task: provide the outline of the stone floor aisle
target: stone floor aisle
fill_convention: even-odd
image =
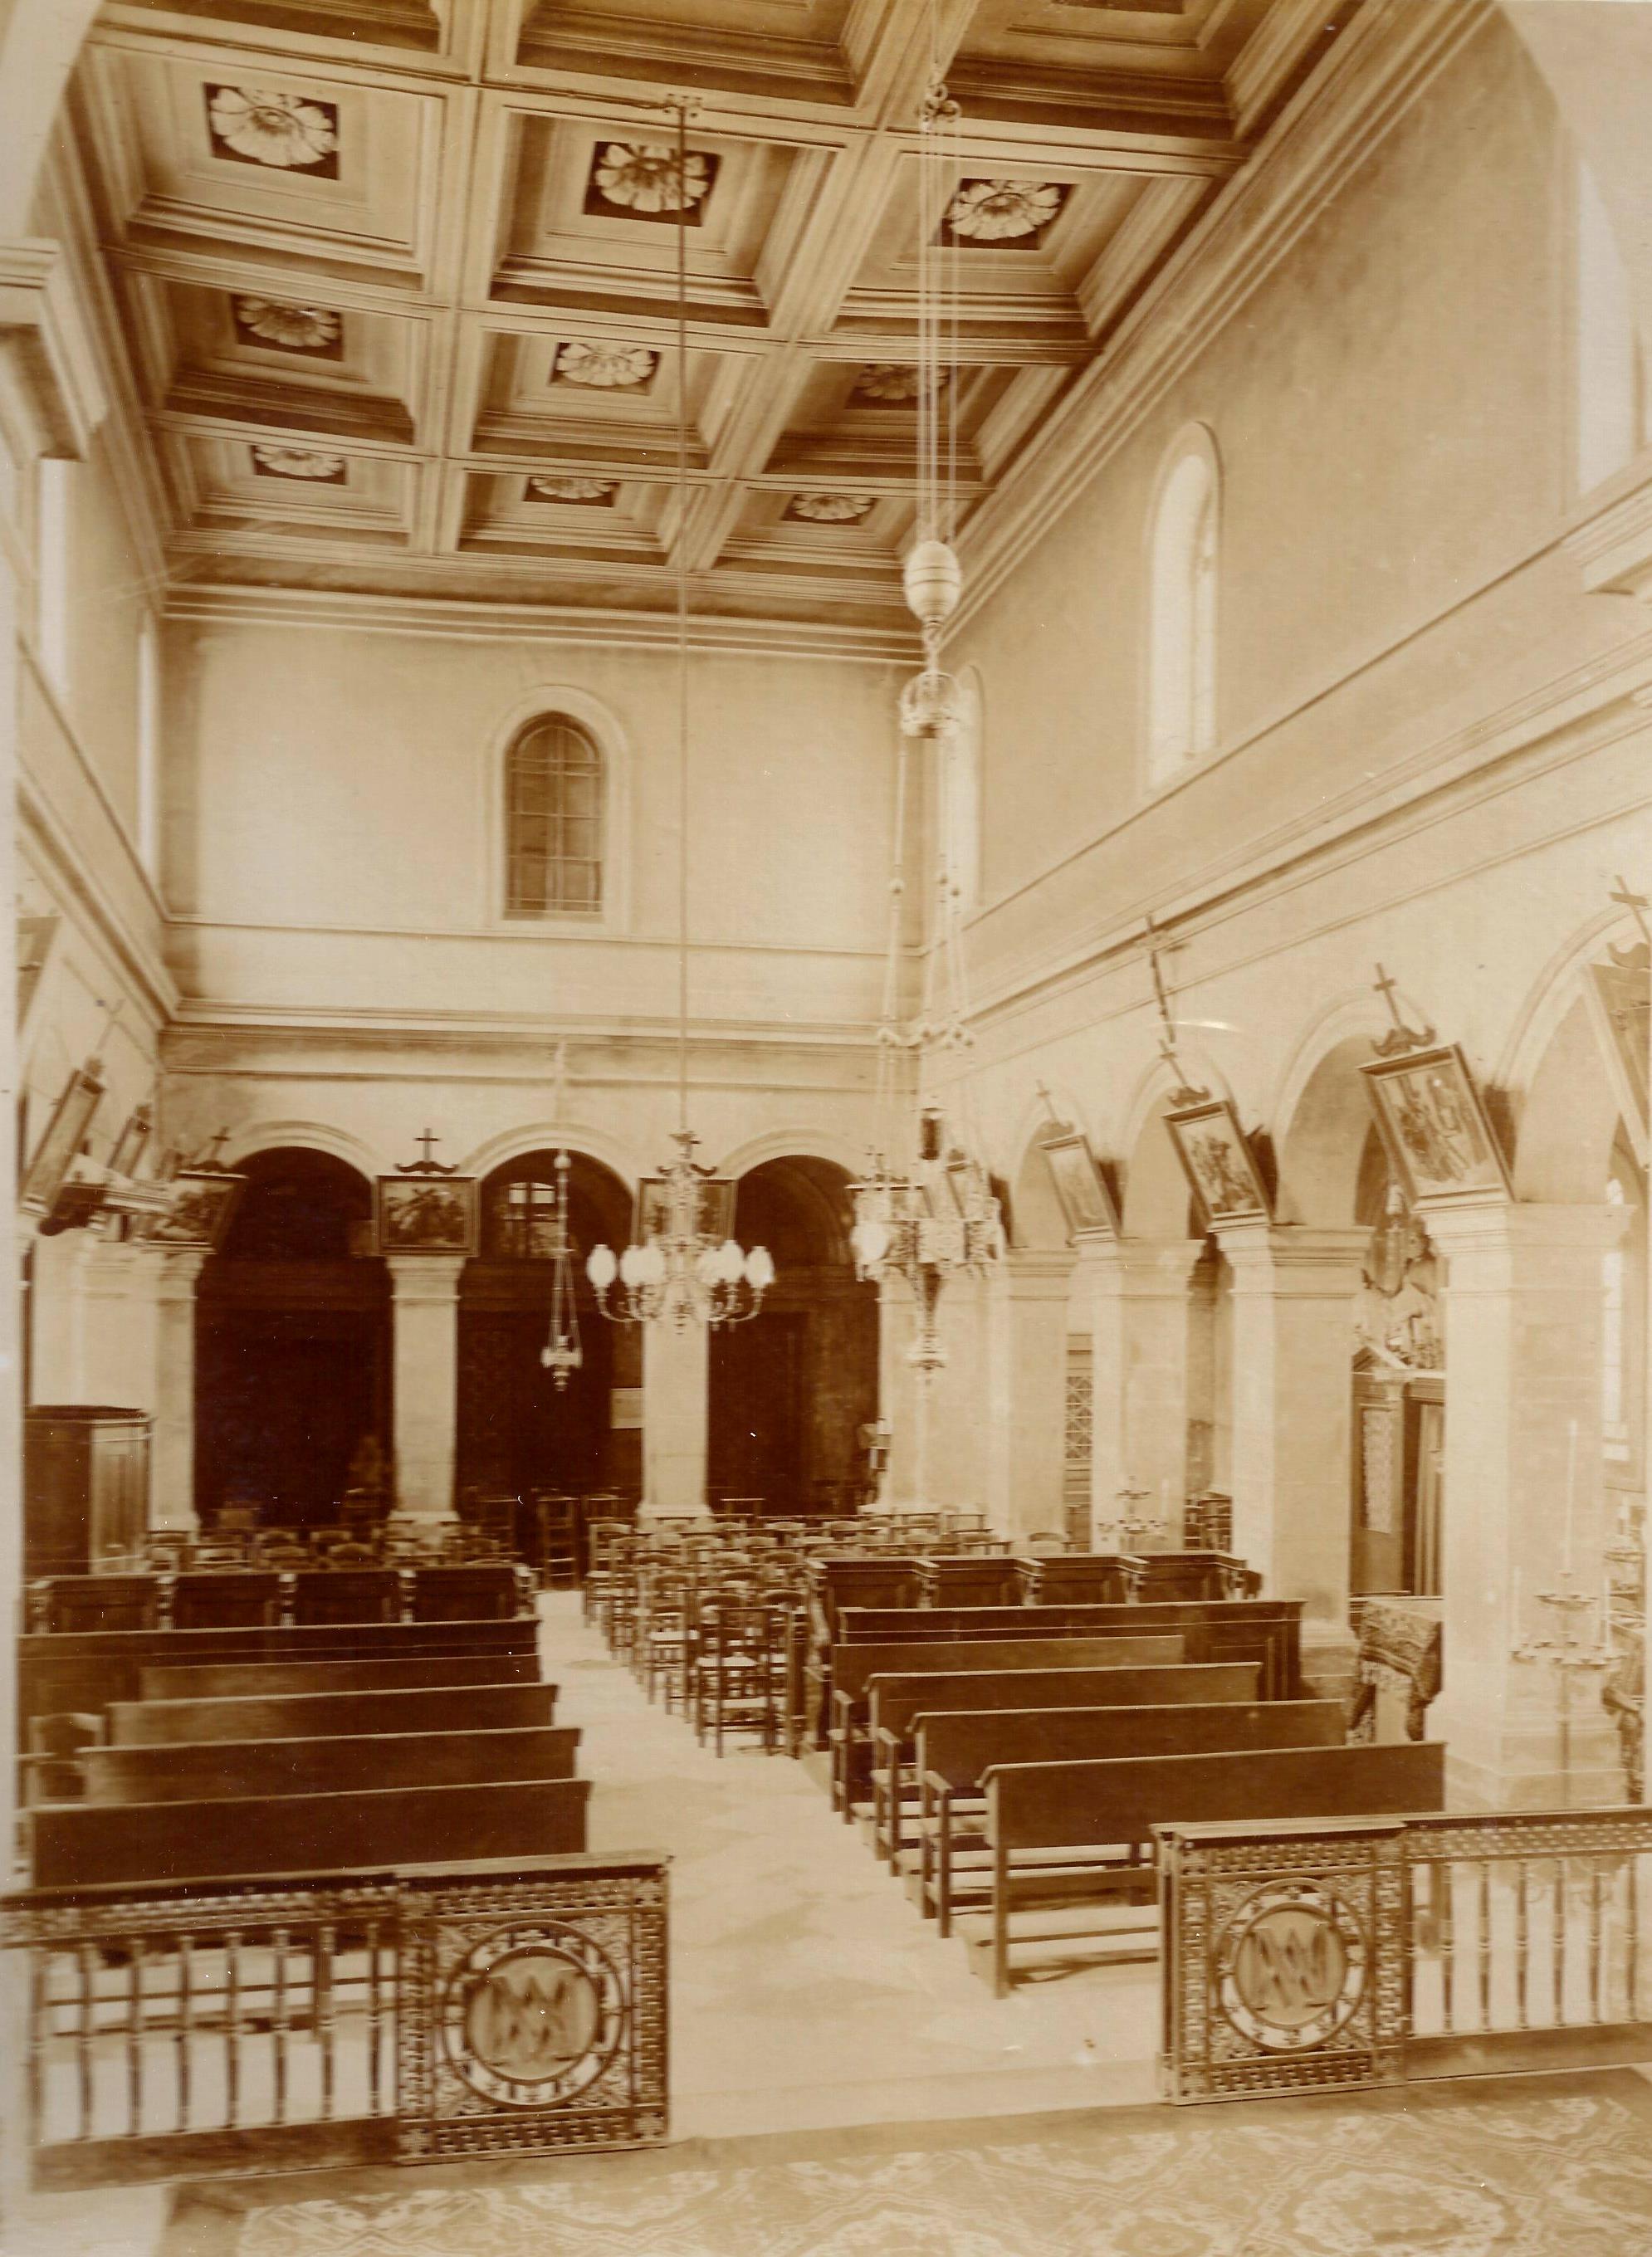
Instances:
[[[667,1850],[672,1857],[673,2131],[717,2136],[869,2123],[1009,2113],[1152,2099],[1157,2005],[1157,1970],[1142,1965],[1096,1970],[1021,1988],[1001,2002],[967,1969],[962,1944],[939,1940],[855,1830],[832,1815],[824,1792],[799,1765],[741,1743],[720,1760],[697,1745],[688,1723],[651,1704],[580,1618],[577,1594],[550,1594],[542,1600],[544,1674],[562,1686],[557,1720],[583,1728],[581,1772],[592,1779],[591,1847]]]

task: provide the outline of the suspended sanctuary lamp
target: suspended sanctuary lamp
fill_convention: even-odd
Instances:
[[[902,1084],[920,1081],[925,1058],[964,1051],[972,1044],[962,938],[961,873],[952,867],[949,823],[937,824],[936,909],[922,1010],[910,1033],[901,1024],[901,974],[910,765],[923,745],[933,745],[939,791],[952,789],[957,739],[967,713],[960,685],[941,664],[947,628],[962,594],[962,572],[954,543],[957,522],[958,308],[957,255],[947,223],[958,192],[960,110],[939,78],[938,61],[920,114],[916,400],[918,420],[916,536],[903,569],[905,599],[921,629],[925,663],[901,692],[896,812],[883,994],[877,1042],[877,1142],[862,1180],[853,1186],[851,1244],[861,1279],[903,1278],[912,1294],[918,1319],[909,1359],[925,1377],[947,1362],[936,1325],[939,1298],[948,1278],[985,1270],[1001,1257],[1003,1241],[999,1206],[985,1168],[951,1137],[939,1104],[909,1098]],[[898,1166],[890,1156],[916,1126],[914,1157]],[[903,1052],[915,1057],[917,1075],[904,1071]]]
[[[755,1317],[776,1273],[771,1257],[761,1245],[746,1251],[713,1220],[734,1216],[734,1184],[695,1162],[696,1136],[688,1118],[690,695],[688,605],[687,268],[686,230],[691,205],[705,193],[702,164],[691,164],[686,138],[689,117],[698,104],[675,95],[663,105],[676,117],[675,145],[642,145],[635,153],[648,160],[653,191],[676,214],[677,445],[675,518],[679,805],[678,844],[677,1127],[672,1133],[677,1154],[640,1187],[633,1242],[618,1256],[606,1244],[593,1248],[585,1268],[602,1314],[615,1321],[655,1323],[685,1332],[693,1326],[724,1327]]]
[[[551,1371],[555,1388],[559,1394],[565,1391],[571,1374],[583,1367],[583,1357],[572,1269],[573,1243],[570,1226],[569,1185],[571,1164],[569,1154],[563,1149],[556,1154],[554,1197],[550,1216],[551,1300],[548,1343],[541,1351],[541,1364]]]

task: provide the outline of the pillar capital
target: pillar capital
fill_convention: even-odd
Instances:
[[[1360,1229],[1336,1229],[1272,1224],[1261,1216],[1217,1223],[1213,1232],[1233,1271],[1235,1295],[1266,1294],[1277,1298],[1318,1299],[1351,1298],[1358,1287],[1363,1263],[1369,1246],[1369,1233]]]
[[[165,1303],[193,1302],[199,1279],[211,1249],[197,1246],[174,1248],[162,1246],[158,1249],[162,1256],[157,1288],[158,1298]]]
[[[1602,1203],[1542,1203],[1514,1201],[1493,1192],[1467,1192],[1429,1202],[1420,1213],[1429,1236],[1457,1273],[1460,1265],[1503,1275],[1508,1283],[1546,1282],[1540,1273],[1579,1254],[1596,1258],[1616,1243],[1627,1222],[1627,1211]]]
[[[1077,1259],[1071,1249],[1009,1249],[986,1273],[990,1286],[996,1292],[1018,1299],[1048,1298],[1065,1302]]]
[[[457,1301],[461,1275],[468,1256],[456,1253],[396,1252],[384,1256],[396,1304],[428,1303],[440,1305]]]

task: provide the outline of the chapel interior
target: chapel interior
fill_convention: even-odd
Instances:
[[[638,2249],[1147,2256],[1652,2247],[1641,2062],[1652,2063],[1652,1840],[1643,1761],[1652,1030],[1652,4],[1636,0],[0,0],[0,738],[13,787],[12,1291],[0,1298],[8,1853],[0,1963],[4,2246],[178,2257],[606,2248],[604,2201]],[[1062,2211],[1108,2119],[1238,2145],[1166,2174],[1092,2242]],[[1304,2131],[1301,2182],[1244,2161],[1253,2120],[1333,2099],[1361,2138],[1424,2142],[1357,2197]],[[1474,2094],[1549,2148],[1542,2187],[1439,2161]]]

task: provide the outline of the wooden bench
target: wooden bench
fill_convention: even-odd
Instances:
[[[1135,1633],[1175,1629],[1184,1634],[1186,1659],[1202,1661],[1257,1659],[1263,1665],[1262,1692],[1265,1698],[1301,1698],[1301,1601],[1259,1600],[1160,1601],[1115,1604],[1096,1603],[1081,1608],[1052,1607],[948,1610],[958,1628],[939,1628],[939,1610],[843,1610],[838,1645],[934,1637],[1034,1635],[1064,1614],[1074,1626],[1072,1634],[1088,1634],[1121,1623]]]
[[[1255,1597],[1260,1591],[1261,1575],[1236,1556],[1206,1550],[1127,1555],[1124,1564],[1131,1579],[1131,1595],[1143,1603],[1158,1600],[1227,1600]]]
[[[1138,1900],[1156,1878],[1146,1862],[1156,1823],[1410,1814],[1441,1810],[1444,1801],[1444,1746],[1434,1742],[994,1765],[985,1775],[987,1847],[990,1853],[991,1893],[989,1912],[956,1923],[983,1952],[998,1997],[1010,1987],[1010,1923],[1017,1911],[1055,1912],[1056,1925],[1039,1940],[1061,1945],[1095,1930],[1073,1922],[1070,1907],[1099,1904],[1123,1893]]]
[[[146,1666],[140,1674],[144,1700],[206,1699],[242,1695],[392,1690],[537,1681],[540,1669],[536,1655],[444,1655],[430,1654],[401,1660],[331,1660]]]
[[[195,1631],[279,1624],[282,1601],[281,1581],[279,1572],[214,1571],[181,1572],[174,1581],[171,1599],[171,1621],[174,1629]]]
[[[830,1719],[830,1651],[839,1638],[841,1613],[848,1606],[916,1609],[921,1598],[916,1557],[829,1555],[811,1560],[805,1571],[805,1623],[798,1627],[788,1666],[789,1738],[794,1748],[804,1737],[814,1747],[825,1746]]]
[[[999,1673],[1027,1668],[1124,1666],[1178,1664],[1184,1658],[1179,1639],[1161,1633],[1138,1638],[1119,1629],[1095,1637],[880,1644],[833,1648],[832,1722],[830,1730],[832,1805],[848,1822],[857,1794],[865,1791],[869,1753],[869,1689],[873,1678],[882,1675],[942,1674],[961,1670]]]
[[[1167,1706],[1184,1704],[1253,1703],[1258,1700],[1258,1666],[1253,1663],[1120,1666],[1110,1658],[1105,1666],[1076,1669],[1019,1669],[995,1673],[968,1668],[939,1675],[925,1673],[876,1677],[870,1683],[869,1704],[875,1849],[892,1864],[896,1862],[902,1808],[909,1781],[916,1791],[917,1725],[925,1716],[959,1710],[1000,1712]]]
[[[355,1793],[403,1787],[574,1777],[580,1733],[575,1727],[529,1726],[502,1729],[236,1742],[216,1741],[166,1745],[86,1748],[74,1760],[80,1775],[80,1794],[35,1794],[34,1803],[74,1801],[101,1805],[233,1799],[300,1794]]]
[[[1129,1581],[1123,1560],[1117,1555],[1081,1554],[1033,1558],[1017,1557],[1015,1561],[1021,1593],[1026,1603],[1034,1605],[1081,1602],[1121,1603],[1130,1598]]]
[[[934,1555],[919,1560],[918,1572],[921,1601],[925,1607],[1007,1606],[1019,1603],[1019,1582],[1013,1560],[975,1553],[959,1556]]]
[[[39,1887],[267,1875],[295,1871],[337,1871],[368,1865],[542,1855],[584,1850],[589,1780],[557,1779],[208,1801],[48,1806],[26,1814],[32,1847],[32,1886]]]
[[[136,1700],[142,1693],[142,1670],[148,1666],[330,1659],[396,1659],[425,1653],[531,1654],[537,1651],[537,1624],[528,1619],[513,1621],[306,1626],[299,1628],[254,1625],[219,1629],[30,1634],[18,1642],[19,1741],[25,1745],[29,1720],[39,1715],[100,1710],[113,1702]]]
[[[986,1852],[973,1846],[982,1839],[984,1808],[981,1782],[994,1765],[1176,1755],[1261,1748],[1342,1745],[1347,1722],[1341,1702],[1261,1702],[1229,1695],[1216,1700],[1175,1705],[1099,1708],[1086,1699],[1086,1705],[925,1712],[915,1718],[912,1728],[919,1794],[917,1850],[911,1858],[909,1886],[925,1916],[936,1916],[941,1935],[949,1934],[953,1910],[961,1899],[960,1875],[990,1864]]]
[[[401,1615],[401,1592],[400,1572],[393,1568],[344,1569],[323,1568],[296,1572],[292,1578],[292,1617],[294,1626],[398,1622]]]
[[[431,1622],[511,1618],[522,1611],[516,1574],[511,1565],[422,1567],[413,1571],[411,1615],[415,1622]]]
[[[133,1573],[62,1574],[50,1577],[31,1586],[28,1592],[30,1623],[45,1635],[62,1635],[81,1632],[143,1631],[155,1627],[160,1620],[161,1581],[151,1571]]]
[[[107,1712],[108,1744],[113,1746],[154,1745],[210,1740],[288,1739],[329,1735],[457,1730],[553,1723],[557,1687],[532,1682],[382,1692],[238,1696],[212,1700],[173,1700],[112,1704]]]

